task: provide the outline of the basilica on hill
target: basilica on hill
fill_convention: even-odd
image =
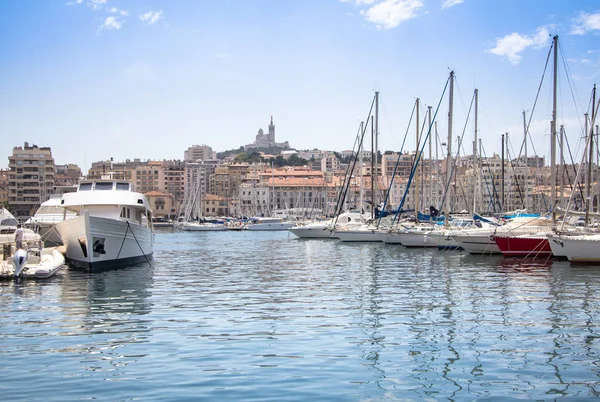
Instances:
[[[290,148],[288,141],[281,143],[275,142],[275,126],[273,122],[273,116],[271,116],[270,122],[268,126],[268,134],[265,134],[262,128],[258,130],[255,141],[250,144],[244,146],[246,150],[250,149],[263,148],[279,148],[286,149]]]

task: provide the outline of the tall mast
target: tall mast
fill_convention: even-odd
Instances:
[[[362,217],[363,209],[363,195],[364,191],[363,174],[363,147],[359,146],[358,150],[359,170],[358,172],[359,176],[359,208]],[[360,132],[363,133],[366,127],[364,127],[364,122],[360,122]],[[367,123],[368,125],[368,120]]]
[[[474,214],[477,210],[478,195],[480,190],[479,184],[480,174],[479,165],[479,161],[477,155],[478,131],[478,89],[475,89],[474,93],[475,107],[474,131],[473,152],[473,166],[475,174],[474,177],[473,200],[473,207],[472,211]]]
[[[452,165],[452,129],[453,107],[454,79],[454,71],[450,71],[450,76],[449,101],[448,124],[448,131],[447,154],[446,168],[447,170],[447,178],[450,184],[451,179]],[[449,183],[446,199],[448,200],[445,217],[445,223],[447,224],[449,217],[449,213],[452,207],[452,187]]]
[[[420,139],[420,100],[418,97],[416,100],[416,150],[414,162],[415,164],[414,168],[415,174],[414,181],[415,185],[414,192],[414,200],[415,216],[418,222],[419,217],[418,214],[420,210],[420,204],[419,195],[420,187],[419,189],[420,179],[419,170],[417,165],[416,165],[419,159]]]
[[[564,130],[564,126],[560,124],[559,140],[560,158],[559,156],[560,162],[560,189],[559,198],[558,202],[563,209],[565,206],[564,194],[565,190],[565,174],[564,151],[564,139],[565,135]]]
[[[553,37],[554,55],[553,84],[553,106],[551,126],[551,208],[552,222],[555,222],[556,218],[556,141],[557,100],[557,84],[558,46],[558,37],[557,35]]]
[[[432,175],[433,171],[432,160],[432,138],[431,134],[432,118],[432,106],[428,106],[428,128],[429,136],[428,140],[429,144],[429,168],[428,172],[429,194],[429,205],[433,205],[433,198]]]
[[[589,217],[589,213],[591,192],[591,177],[592,173],[593,153],[593,129],[594,131],[593,123],[596,117],[595,113],[596,91],[596,86],[595,83],[593,88],[592,105],[592,123],[590,128],[589,137],[589,156],[587,170],[586,192],[585,217],[585,224],[587,227]]]
[[[371,148],[371,203],[372,201],[371,208],[371,219],[374,219],[374,209],[376,204],[374,187],[375,171],[374,173],[375,154],[374,129],[374,120],[372,115],[371,117],[371,143],[372,141]]]
[[[502,136],[501,153],[501,193],[500,210],[505,213],[505,196],[504,192],[505,188],[504,185],[505,185],[504,181],[505,177],[504,178],[505,172],[505,138],[505,134],[500,135]]]
[[[435,158],[436,161],[435,190],[434,194],[436,195],[436,201],[440,202],[439,201],[439,191],[440,171],[440,167],[438,151],[439,147],[438,144],[438,140],[437,121],[434,122],[435,128],[435,136],[436,140],[435,153],[436,153]],[[441,206],[440,209],[441,211]]]
[[[525,202],[524,204],[526,209],[528,210],[529,205],[529,168],[528,163],[527,140],[527,133],[526,114],[525,110],[522,111],[523,117],[524,141],[524,148],[525,170],[525,181],[524,185],[525,189]]]
[[[378,128],[379,112],[379,93],[377,90],[375,93],[375,145],[374,156],[375,160],[374,167],[375,171],[373,174],[373,178],[374,182],[373,186],[375,191],[372,196],[373,200],[373,208],[372,206],[373,214],[373,220],[375,217],[375,206],[379,204],[376,195],[379,191],[378,180],[378,168],[379,164],[378,157],[378,138],[379,132]]]

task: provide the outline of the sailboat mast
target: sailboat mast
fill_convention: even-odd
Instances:
[[[414,184],[415,182],[414,195],[414,200],[415,216],[418,222],[419,217],[418,214],[420,210],[419,199],[419,193],[420,189],[419,186],[420,182],[420,178],[418,166],[415,166],[414,173],[415,171]],[[420,130],[419,132],[420,124],[420,100],[418,97],[416,100],[416,151],[414,161],[415,165],[419,158],[419,153],[420,145],[419,147],[420,137]]]
[[[478,132],[478,89],[475,89],[474,93],[475,107],[474,111],[475,115],[474,120],[474,130],[473,153],[473,167],[475,171],[474,179],[473,196],[473,205],[472,212],[477,212],[477,205],[479,189],[479,180],[480,176],[479,171],[479,162],[477,154]]]
[[[558,37],[557,35],[553,37],[554,54],[553,87],[553,105],[551,127],[551,202],[552,222],[555,222],[556,218],[556,209],[555,211],[556,203],[556,139],[557,101],[557,82],[558,48]]]
[[[375,217],[375,207],[378,203],[377,196],[376,196],[379,191],[378,182],[378,168],[379,164],[378,157],[378,138],[379,132],[378,128],[379,112],[379,93],[377,90],[375,93],[375,144],[374,155],[375,161],[374,165],[375,171],[372,179],[375,183],[373,184],[375,191],[372,196],[373,205],[372,209],[373,211],[372,216],[374,220]]]
[[[371,219],[374,219],[375,198],[374,183],[375,174],[374,171],[375,161],[375,157],[374,124],[374,119],[371,115],[371,143],[372,141],[371,148]]]
[[[447,177],[449,184],[447,194],[447,206],[445,213],[445,222],[448,222],[449,218],[449,213],[452,207],[452,186],[450,181],[452,172],[452,133],[453,111],[454,82],[454,71],[450,71],[450,76],[449,101],[448,124],[447,156],[446,167],[447,173]]]
[[[429,145],[429,166],[428,173],[429,195],[429,205],[433,205],[433,197],[432,176],[433,172],[432,159],[432,137],[430,134],[428,139]],[[428,122],[429,132],[431,132],[432,120],[432,106],[428,106]]]
[[[375,148],[373,151],[375,159],[375,164],[374,166],[375,170],[372,174],[371,181],[373,189],[372,195],[373,201],[372,214],[372,218],[375,219],[375,206],[378,205],[377,194],[379,191],[378,181],[377,179],[379,175],[378,171],[379,171],[379,131],[379,92],[375,91]]]
[[[505,182],[504,184],[505,176],[504,178],[505,172],[505,135],[503,134],[500,136],[502,137],[501,152],[501,195],[500,210],[505,213],[505,193],[504,195],[505,186],[504,188]]]
[[[564,126],[560,125],[559,143],[560,153],[560,158],[559,156],[560,164],[560,189],[559,198],[558,202],[563,209],[565,206],[564,191],[565,193],[565,170],[564,147],[564,141],[565,135],[564,130]]]
[[[523,118],[524,140],[524,149],[525,171],[525,184],[524,182],[525,190],[525,209],[528,209],[529,197],[529,169],[528,162],[527,139],[527,134],[526,113],[524,109],[522,112]]]
[[[590,128],[589,137],[589,156],[587,168],[587,173],[585,207],[585,225],[588,226],[591,191],[591,177],[592,173],[593,153],[593,122],[595,118],[596,87],[595,84],[593,88],[592,103],[592,123]]]

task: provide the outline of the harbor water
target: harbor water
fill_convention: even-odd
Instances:
[[[49,280],[0,283],[0,396],[5,401],[30,400],[58,401],[90,399],[118,401],[213,400],[276,401],[337,400],[588,400],[600,396],[600,266],[577,266],[561,261],[539,261],[473,256],[455,251],[412,249],[380,243],[344,243],[334,240],[301,240],[286,232],[180,232],[167,229],[156,234],[154,263],[92,274],[67,268]]]

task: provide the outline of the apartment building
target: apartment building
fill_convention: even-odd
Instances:
[[[10,211],[19,219],[26,219],[33,215],[42,202],[47,201],[52,193],[54,185],[54,161],[50,147],[39,147],[35,144],[29,145],[26,141],[23,147],[17,146],[13,148],[13,153],[9,158],[8,202]]]

